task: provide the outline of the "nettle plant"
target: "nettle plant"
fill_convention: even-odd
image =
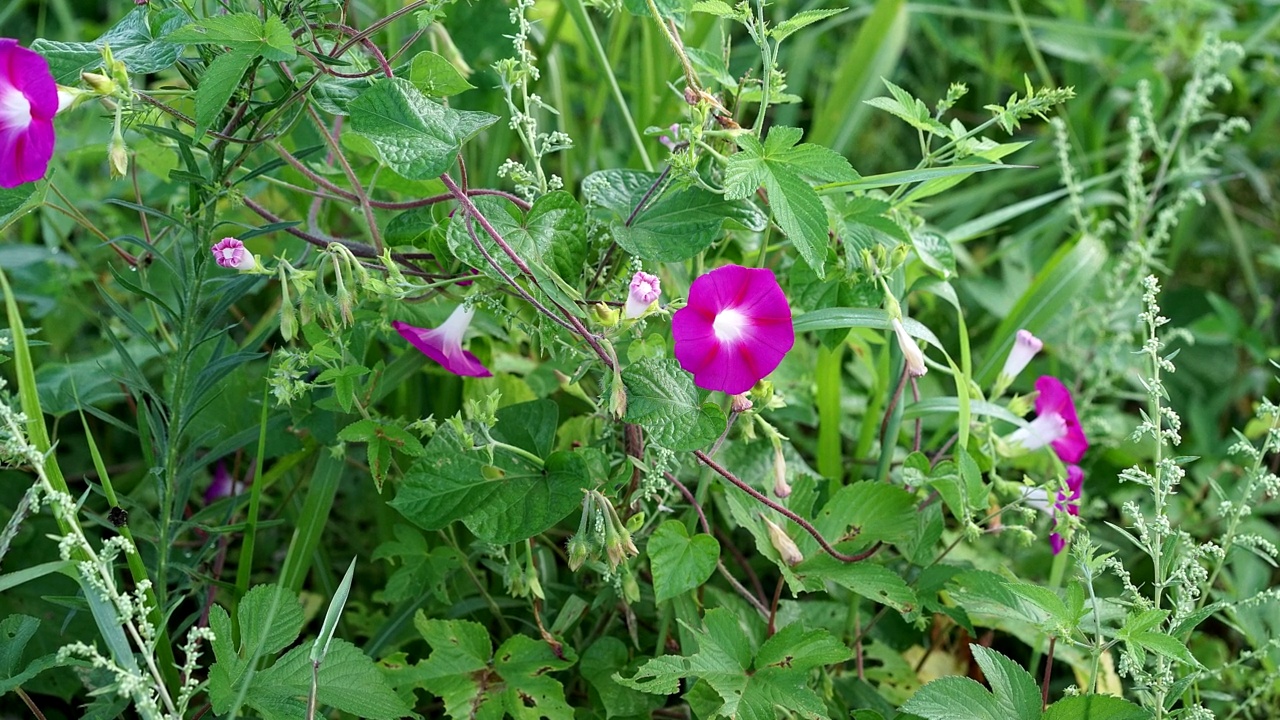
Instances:
[[[1277,448],[1276,408],[1262,407],[1263,445],[1241,438],[1254,467],[1239,497],[1221,501],[1226,536],[1204,545],[1170,527],[1165,509],[1187,459],[1170,456],[1178,421],[1165,402],[1155,279],[1145,286],[1148,421],[1137,431],[1157,448],[1151,463],[1123,475],[1151,489],[1147,506],[1124,507],[1128,535],[1158,568],[1152,588],[1139,587],[1114,555],[1101,553],[1080,526],[1089,441],[1066,377],[1040,376],[1031,394],[1007,395],[1044,343],[1034,335],[1051,320],[1031,295],[999,326],[983,357],[972,352],[948,233],[917,214],[924,201],[981,172],[1019,170],[1003,161],[1028,143],[1005,138],[1072,97],[1071,89],[1025,87],[971,128],[949,114],[968,89],[954,84],[932,108],[895,84],[869,103],[914,128],[922,155],[916,168],[863,177],[845,157],[769,120],[771,106],[791,102],[778,46],[839,11],[806,11],[772,23],[763,4],[624,2],[621,9],[662,35],[681,68],[669,87],[683,108],[671,126],[641,134],[611,73],[621,162],[568,183],[551,170],[559,154],[579,152],[543,96],[533,0],[510,7],[512,56],[492,63],[485,88],[449,34],[449,3],[413,2],[360,27],[335,3],[141,4],[95,42],[0,43],[0,108],[4,225],[37,207],[56,207],[116,251],[100,293],[111,314],[102,324],[132,414],[117,418],[88,402],[53,411],[41,393],[15,293],[4,283],[18,396],[0,402],[4,462],[37,478],[0,538],[0,560],[22,527],[50,508],[60,558],[0,576],[0,589],[70,575],[100,634],[36,659],[25,649],[42,621],[18,614],[4,620],[0,687],[36,707],[22,686],[51,667],[72,665],[102,718],[131,706],[144,718],[347,715],[363,717],[708,717],[1108,719],[1213,716],[1205,705],[1231,668],[1267,662],[1264,646],[1210,668],[1186,649],[1196,625],[1267,598],[1209,599],[1232,546],[1275,554],[1240,525],[1254,496],[1278,489],[1261,458]],[[68,201],[57,173],[47,178],[57,111],[87,113],[105,107],[112,130],[106,158],[137,231],[109,235]],[[95,468],[85,491],[67,480],[42,416],[77,409]],[[148,470],[117,492],[84,413],[135,435]],[[333,543],[388,564],[388,574],[349,570],[342,583],[314,559]],[[714,16],[723,53],[684,46],[680,28],[691,16]],[[1000,553],[1037,553],[1051,569],[1047,584],[1017,578]],[[564,4],[587,53],[608,65],[590,16],[576,0]],[[968,671],[920,684],[930,653],[973,659]],[[1107,251],[1084,233],[1072,245],[1095,271]],[[486,150],[489,135],[509,132],[520,152],[506,160]],[[506,117],[467,108],[466,97],[497,92]],[[848,403],[864,407],[855,434],[846,438],[841,417]],[[910,315],[914,308],[951,326],[942,337]],[[332,599],[314,640],[298,641],[326,601]],[[372,553],[350,524],[378,526]],[[1100,595],[1100,576],[1123,579],[1117,597]],[[227,416],[249,407],[256,421],[236,430]],[[742,73],[736,51],[755,47],[760,56]],[[846,369],[863,389],[847,397]],[[477,187],[477,175],[513,189]]]

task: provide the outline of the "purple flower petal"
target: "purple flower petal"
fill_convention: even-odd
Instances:
[[[58,99],[56,85],[45,60],[40,55],[18,45],[15,39],[0,38],[0,187],[9,188],[40,179],[45,175],[54,147],[54,131],[52,120],[58,109]]]
[[[1038,415],[1053,414],[1060,416],[1066,427],[1065,435],[1053,441],[1051,445],[1063,462],[1070,464],[1078,463],[1090,445],[1080,425],[1070,392],[1058,379],[1051,376],[1042,376],[1034,383],[1038,394],[1035,408]]]
[[[471,353],[461,348],[460,339],[451,341],[443,327],[436,329],[427,329],[417,327],[395,320],[392,325],[395,330],[416,348],[450,372],[456,375],[474,377],[488,377],[493,374]]]
[[[1053,554],[1057,555],[1065,548],[1066,542],[1065,540],[1059,533],[1055,532],[1050,535],[1050,542]]]
[[[795,342],[789,304],[771,271],[727,265],[700,276],[693,283],[689,291],[688,304],[673,315],[672,326],[676,358],[683,368],[694,375],[695,384],[704,389],[736,394],[745,392],[775,369]]]

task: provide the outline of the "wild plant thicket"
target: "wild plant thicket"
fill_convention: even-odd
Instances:
[[[0,709],[43,718],[362,717],[1106,720],[1276,717],[1280,703],[1276,528],[1280,409],[1265,398],[1273,388],[1279,13],[1269,2],[832,3],[699,0],[392,2],[140,0],[137,5],[11,2],[0,18],[0,277],[6,308],[0,399]]]

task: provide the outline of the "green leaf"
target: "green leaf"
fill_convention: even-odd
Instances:
[[[558,425],[559,407],[554,401],[543,399],[502,407],[496,413],[497,423],[494,428],[493,435],[495,439],[528,451],[541,458],[547,457],[553,448]]]
[[[847,8],[829,9],[810,10],[798,12],[779,23],[767,32],[779,43],[783,40],[799,30],[812,24],[844,12]]]
[[[61,42],[37,38],[29,47],[45,58],[56,81],[63,84],[77,84],[82,71],[102,67],[102,46],[109,43],[114,59],[123,62],[131,74],[155,73],[171,67],[182,53],[182,45],[156,39],[167,35],[188,21],[180,8],[171,8],[155,13],[148,5],[135,8],[104,34],[93,42]]]
[[[398,720],[413,712],[395,693],[373,660],[350,642],[340,639],[332,639],[318,673],[317,700],[319,706],[329,706],[367,720]],[[254,675],[245,703],[261,712],[265,720],[294,720],[305,715],[312,679],[312,663],[307,645],[300,645],[286,654],[272,666]]]
[[[453,110],[431,100],[409,81],[402,78],[381,79],[349,104],[352,130],[372,142],[386,164],[408,180],[425,180],[439,176],[452,165],[463,143],[477,132],[496,121],[498,117],[485,113]]]
[[[998,652],[975,644],[970,644],[970,649],[989,683],[997,703],[1002,709],[1001,716],[1010,720],[1036,720],[1040,717],[1042,700],[1041,693],[1034,679],[1024,668]]]
[[[840,328],[854,328],[858,327],[888,330],[892,328],[890,317],[886,311],[876,308],[823,308],[805,313],[794,320],[793,325],[796,332],[824,330]],[[905,329],[910,336],[920,339],[937,348],[943,349],[940,341],[934,333],[918,321],[908,318],[902,321]]]
[[[445,97],[461,93],[474,87],[463,76],[452,63],[439,54],[429,51],[423,51],[414,56],[411,62],[409,76],[412,83],[426,95],[434,97]]]
[[[1121,698],[1108,695],[1079,695],[1065,698],[1049,706],[1039,720],[1148,720],[1152,717],[1150,712]]]
[[[604,636],[595,642],[583,652],[580,665],[581,674],[597,693],[605,711],[606,718],[648,716],[654,707],[660,707],[665,700],[625,687],[613,680],[612,676],[628,668],[629,655],[627,647],[620,639],[610,636]]]
[[[902,711],[918,715],[929,720],[1010,720],[992,695],[979,683],[969,678],[950,676],[935,680],[925,685],[901,707]]]
[[[871,481],[862,481],[843,487],[832,496],[814,520],[814,526],[827,538],[838,538],[849,544],[841,548],[846,553],[878,542],[898,542],[912,534],[916,527],[916,506],[914,496],[899,487]],[[801,548],[807,556],[818,549],[816,541],[805,535],[800,538]]]
[[[806,630],[794,623],[783,628],[754,653],[750,637],[731,612],[722,607],[706,612],[703,629],[688,628],[697,640],[698,652],[691,656],[664,656],[648,660],[631,679],[615,674],[614,679],[623,685],[643,692],[667,695],[678,693],[681,678],[697,677],[716,692],[720,703],[714,714],[742,720],[775,720],[778,707],[811,718],[827,718],[826,706],[818,695],[808,687],[808,672],[816,667],[841,662],[851,656],[849,649],[824,630]]]
[[[763,185],[768,195],[771,212],[783,231],[820,279],[825,277],[825,264],[828,242],[828,223],[825,208],[813,187],[800,176],[807,176],[829,182],[842,182],[855,180],[859,177],[845,158],[825,147],[807,143],[796,146],[803,132],[796,128],[774,126],[763,144],[752,135],[742,135],[737,140],[740,152],[730,157],[725,169],[724,185],[726,199],[747,198]]]
[[[894,187],[911,183],[924,182],[941,178],[948,178],[998,170],[1035,169],[1033,165],[989,164],[964,165],[924,168],[892,172],[870,176],[866,176],[856,180],[828,183],[817,188],[820,194],[842,193],[854,190],[863,190],[887,187]]]
[[[372,556],[374,560],[397,558],[400,563],[388,580],[380,596],[385,602],[396,603],[407,601],[429,591],[440,601],[447,604],[449,600],[448,587],[444,580],[460,567],[459,555],[446,545],[430,549],[418,529],[402,524],[397,524],[394,530],[396,539],[384,542],[377,547]]]
[[[534,536],[553,526],[581,504],[582,489],[592,482],[582,457],[577,453],[555,452],[548,457],[544,467],[538,467],[525,458],[497,450],[491,464],[484,452],[465,449],[451,430],[441,429],[426,447],[424,455],[410,467],[391,505],[413,523],[426,530],[438,530],[457,520],[463,520],[471,530],[488,542],[508,543]]]
[[[703,447],[716,439],[725,430],[726,420],[722,410],[713,403],[701,403],[691,377],[670,358],[649,358],[626,368],[621,375],[628,395],[625,421],[641,425],[646,431],[648,441],[671,450],[695,450]]]
[[[585,178],[582,184],[583,196],[592,204],[611,210],[615,219],[610,227],[615,240],[627,251],[649,262],[677,262],[689,259],[716,241],[726,221],[733,221],[750,230],[759,231],[765,228],[765,218],[750,202],[730,200],[697,186],[678,186],[674,183],[651,193],[653,186],[660,176],[655,173],[619,169],[595,172]],[[646,196],[645,205],[628,226],[626,221]]]
[[[22,658],[27,645],[38,629],[41,621],[33,617],[14,614],[0,621],[0,696],[26,683],[44,670],[60,665],[55,654],[49,654],[24,664]]]
[[[1145,649],[1157,654],[1196,668],[1202,667],[1201,663],[1197,660],[1184,643],[1167,634],[1158,632],[1141,632],[1130,634],[1125,638],[1127,642],[1137,644]]]
[[[15,221],[41,205],[48,186],[47,181],[42,180],[34,183],[25,183],[13,188],[0,189],[0,231],[4,230]]]
[[[949,129],[933,118],[928,106],[885,78],[880,78],[889,90],[892,97],[878,97],[867,100],[867,104],[890,113],[901,119],[913,127],[924,132],[945,137],[951,136]]]
[[[563,686],[547,674],[573,666],[577,659],[570,647],[561,646],[562,655],[557,655],[547,643],[522,635],[511,636],[492,655],[488,631],[476,622],[429,620],[419,611],[414,624],[433,649],[431,655],[417,666],[414,676],[424,688],[444,701],[445,713],[451,718],[499,720],[508,714],[520,720],[535,720],[542,718],[572,717],[573,711],[565,701]]]
[[[719,543],[710,535],[699,533],[691,538],[684,524],[675,520],[668,520],[658,527],[650,537],[646,550],[650,558],[653,580],[655,602],[662,602],[694,589],[706,582],[715,570],[720,551]]]
[[[228,107],[229,102],[254,57],[251,52],[243,49],[235,49],[220,55],[209,64],[196,90],[195,105],[195,139],[199,139]]]
[[[213,44],[247,52],[254,57],[260,56],[269,61],[286,61],[295,58],[297,54],[290,32],[279,17],[273,16],[264,21],[252,13],[237,13],[233,14],[211,16],[182,27],[165,38],[170,42],[189,44]],[[112,48],[114,55],[115,47],[113,43]]]
[[[918,611],[919,603],[917,597],[901,576],[883,566],[867,561],[848,563],[837,560],[825,552],[815,553],[794,569],[796,574],[809,592],[825,592],[825,582],[831,581],[875,602],[887,605],[901,613],[910,615]]]
[[[242,599],[237,610],[239,625],[239,653],[241,657],[266,656],[273,655],[286,647],[298,637],[304,624],[303,610],[297,596],[286,590],[279,590],[278,585],[257,585],[248,591]]]
[[[944,280],[956,275],[956,262],[955,253],[947,238],[937,232],[919,232],[912,235],[913,246],[922,263],[931,271]]]
[[[541,288],[563,307],[573,311],[578,311],[578,304],[564,295],[557,281],[566,278],[576,280],[581,278],[586,254],[586,212],[568,192],[555,191],[537,199],[528,213],[524,215],[515,204],[501,197],[483,196],[474,198],[475,205],[504,240],[530,267]],[[503,279],[478,249],[460,216],[449,225],[446,237],[449,247],[459,259],[495,279]],[[473,226],[476,237],[507,275],[517,278],[522,272],[491,237],[478,226]]]

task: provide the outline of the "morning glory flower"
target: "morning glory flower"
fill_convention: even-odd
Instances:
[[[731,395],[744,393],[775,369],[794,344],[794,332],[789,304],[772,272],[767,269],[753,269],[735,265],[726,265],[698,277],[691,285],[686,306],[675,313],[672,320],[675,357],[684,369],[693,374],[695,384],[704,389],[722,391]]]
[[[1081,428],[1070,392],[1057,378],[1042,375],[1034,384],[1038,394],[1035,404],[1037,417],[1025,427],[1017,430],[1007,438],[1008,442],[1027,451],[1033,451],[1049,444],[1064,463],[1073,464],[1079,462],[1088,447],[1088,442]]]
[[[41,179],[45,174],[53,152],[55,136],[52,119],[60,107],[57,86],[44,58],[32,51],[18,45],[15,39],[0,38],[0,187],[9,188]]]
[[[228,469],[224,460],[219,460],[214,467],[213,480],[204,495],[205,504],[211,504],[219,499],[241,494],[247,485],[242,481],[234,480]]]
[[[993,394],[1000,395],[1026,367],[1033,358],[1043,348],[1043,342],[1027,330],[1021,329],[1016,333],[1015,342],[1008,355],[996,382],[996,389]]]
[[[661,292],[660,280],[657,276],[638,270],[629,284],[629,295],[625,306],[624,315],[625,319],[636,319],[644,315],[658,298]]]
[[[917,378],[923,376],[927,371],[924,361],[924,355],[914,339],[907,332],[899,318],[894,318],[890,321],[906,363],[906,371],[913,377]]]
[[[394,329],[420,351],[455,375],[475,377],[488,377],[493,374],[471,353],[463,349],[461,345],[464,336],[475,314],[475,309],[460,304],[443,324],[434,329],[419,328],[399,321],[391,322]]]
[[[243,270],[251,270],[257,267],[256,257],[248,250],[240,240],[228,236],[215,244],[211,249],[217,263],[224,268]]]

